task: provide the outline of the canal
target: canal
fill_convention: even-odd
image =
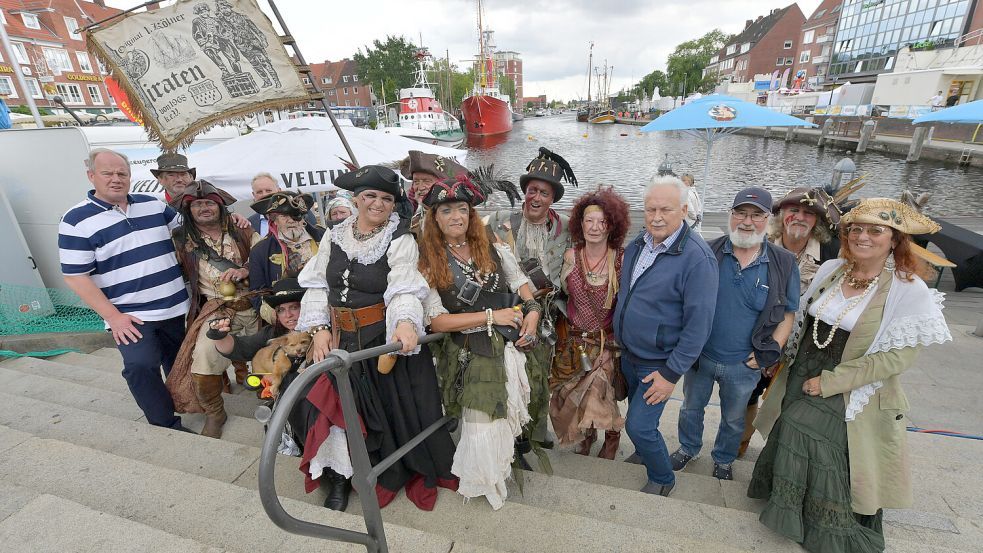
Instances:
[[[776,197],[797,186],[813,186],[828,183],[834,166],[842,157],[851,157],[868,183],[856,196],[862,197],[883,196],[897,199],[906,185],[913,193],[932,192],[926,213],[939,216],[976,216],[983,213],[983,170],[929,161],[908,164],[903,159],[875,153],[851,155],[842,150],[820,149],[807,144],[736,134],[715,142],[711,160],[706,202],[706,211],[720,212],[727,209],[736,192],[747,186],[760,185],[773,192]],[[701,187],[706,148],[702,141],[680,132],[642,133],[636,127],[624,125],[592,125],[577,122],[572,113],[557,116],[526,119],[516,123],[511,133],[469,142],[467,164],[472,167],[492,163],[508,178],[517,184],[526,164],[536,155],[539,147],[545,147],[558,153],[570,162],[580,182],[579,190],[569,190],[557,207],[570,207],[580,194],[601,184],[612,185],[627,198],[633,207],[640,207],[644,186],[667,155],[676,174],[692,173]]]

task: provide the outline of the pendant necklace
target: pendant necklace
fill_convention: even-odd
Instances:
[[[596,279],[605,275],[597,271],[604,266],[604,263],[608,256],[606,250],[604,255],[602,255],[598,261],[592,265],[589,261],[586,252],[586,248],[581,250],[581,256],[587,278]]]

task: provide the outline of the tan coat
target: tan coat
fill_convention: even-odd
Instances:
[[[851,390],[881,380],[884,386],[875,392],[867,406],[847,426],[852,506],[854,512],[870,516],[882,508],[907,508],[912,502],[910,463],[906,442],[907,413],[909,405],[898,376],[912,364],[921,347],[907,347],[865,355],[879,329],[886,300],[893,281],[892,273],[884,271],[873,297],[859,319],[846,343],[841,362],[831,371],[824,371],[820,377],[822,397],[844,394],[844,404],[848,403]],[[788,370],[783,370],[776,377],[753,425],[767,438],[780,414],[786,388]],[[811,297],[806,300],[804,308],[817,299],[843,273],[841,267],[818,285]]]

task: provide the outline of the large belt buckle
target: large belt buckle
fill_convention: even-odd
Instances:
[[[457,295],[457,298],[464,303],[472,307],[476,301],[477,301],[481,291],[481,285],[471,279],[467,279],[461,287]]]

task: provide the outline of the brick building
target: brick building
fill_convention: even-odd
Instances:
[[[523,64],[519,53],[511,51],[496,51],[494,56],[497,72],[501,75],[506,76],[514,82],[515,86],[515,93],[514,98],[519,99],[523,98]]]
[[[772,10],[768,15],[746,21],[744,30],[738,34],[725,45],[704,71],[705,76],[715,72],[721,82],[726,81],[738,83],[752,81],[756,75],[771,75],[777,70],[781,75],[787,68],[790,74],[795,61],[801,29],[806,20],[797,3],[784,8]]]
[[[793,83],[798,82],[802,85],[798,88],[820,89],[823,82],[825,82],[835,38],[835,33],[841,10],[842,0],[823,0],[803,25],[799,39],[799,46],[796,56],[792,74]]]
[[[371,83],[359,83],[358,66],[353,60],[346,58],[339,61],[310,64],[311,70],[317,81],[318,86],[328,100],[330,106],[345,107],[372,107],[376,101]],[[311,109],[320,108],[320,104],[310,104]],[[310,84],[306,76],[301,76],[305,84]]]
[[[533,97],[523,97],[522,102],[521,109],[542,109],[548,107],[549,103],[545,94]]]
[[[17,0],[0,0],[0,21],[10,38],[16,59],[21,66],[28,90],[22,90],[13,72],[14,67],[5,50],[0,46],[0,92],[9,95],[6,101],[11,106],[26,105],[26,99],[29,95],[39,107],[57,107],[49,98],[57,95],[62,97],[66,105],[78,110],[95,114],[112,112],[117,108],[103,81],[106,72],[86,50],[84,36],[76,31],[92,22],[102,20],[122,11],[117,9],[106,7],[103,0],[49,0],[39,1]]]

